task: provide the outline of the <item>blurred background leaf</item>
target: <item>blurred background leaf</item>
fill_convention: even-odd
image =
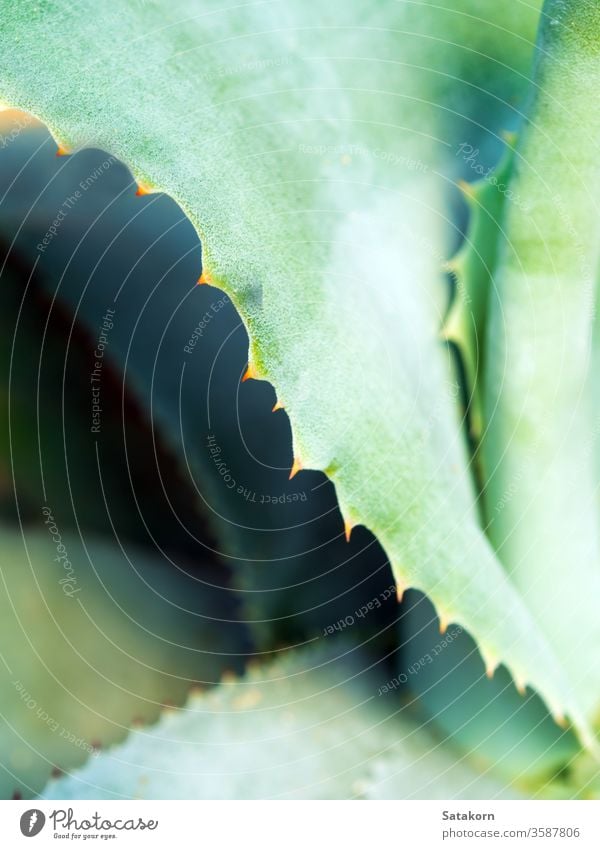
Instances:
[[[0,669],[0,747],[2,751],[0,794],[30,796],[39,793],[54,770],[67,770],[79,765],[97,748],[123,739],[134,722],[155,722],[164,704],[180,704],[195,683],[205,688],[219,681],[224,670],[241,669],[246,646],[243,629],[234,619],[235,612],[222,590],[210,586],[211,569],[202,564],[181,561],[176,565],[131,544],[126,549],[87,534],[84,539],[60,531],[51,515],[44,530],[20,534],[5,527],[0,530],[0,643],[2,650]]]
[[[42,798],[214,798],[223,799],[308,798],[327,799],[372,798],[489,798],[519,798],[518,791],[477,773],[431,735],[416,727],[407,715],[374,696],[377,681],[366,657],[337,641],[334,648],[291,653],[267,665],[253,667],[244,680],[230,681],[205,696],[192,697],[183,710],[164,716],[153,730],[134,732],[123,745],[106,752],[73,775],[50,783]]]

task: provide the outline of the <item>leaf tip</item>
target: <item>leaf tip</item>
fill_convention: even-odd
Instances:
[[[354,524],[348,519],[344,519],[344,531],[346,542],[350,542],[351,535]]]
[[[221,673],[220,683],[225,684],[232,684],[240,682],[235,672],[231,669],[226,669]]]
[[[443,261],[441,266],[441,270],[445,273],[456,275],[459,269],[459,264],[458,260],[457,255]]]
[[[463,196],[467,201],[473,201],[475,197],[476,193],[475,187],[473,183],[470,183],[462,179],[458,179],[456,184]]]
[[[486,661],[485,668],[485,673],[487,678],[491,680],[494,676],[495,672],[499,665],[497,659],[490,659]]]
[[[520,695],[523,696],[526,694],[526,690],[527,688],[525,679],[521,675],[517,673],[513,673],[513,679],[517,690]]]
[[[506,144],[513,148],[515,147],[517,141],[518,135],[516,131],[503,130],[501,133],[501,137]]]
[[[563,729],[567,729],[568,725],[567,719],[564,714],[560,711],[556,711],[552,713],[552,715],[554,720],[557,725]]]

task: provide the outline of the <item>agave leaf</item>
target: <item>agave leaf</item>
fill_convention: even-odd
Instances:
[[[458,621],[474,636],[486,658],[502,659],[513,674],[535,686],[555,712],[567,712],[585,734],[577,693],[566,691],[563,674],[539,627],[490,550],[477,525],[448,373],[436,336],[445,307],[437,269],[444,252],[444,178],[439,176],[450,148],[460,141],[481,107],[480,94],[473,96],[477,49],[495,25],[491,2],[486,14],[492,23],[428,5],[354,3],[310,11],[300,2],[263,7],[225,10],[218,4],[198,16],[183,2],[163,7],[117,4],[106,14],[90,3],[58,3],[43,7],[27,3],[3,7],[7,46],[0,65],[3,98],[43,118],[66,149],[93,143],[112,152],[129,165],[143,188],[164,190],[179,203],[201,235],[206,277],[227,291],[243,319],[250,335],[249,376],[270,380],[291,419],[296,468],[324,469],[333,481],[346,525],[365,524],[383,544],[400,586],[413,585],[430,595],[444,620]],[[514,86],[514,72],[508,71],[507,91]],[[458,43],[446,41],[449,25]],[[484,77],[496,63],[485,60]]]
[[[502,221],[513,163],[513,147],[516,137],[512,135],[507,138],[508,146],[496,167],[487,171],[474,154],[473,145],[464,144],[463,155],[465,162],[472,158],[476,173],[485,173],[484,177],[474,182],[460,181],[459,185],[469,209],[468,229],[461,247],[448,263],[447,268],[457,280],[452,302],[442,330],[444,337],[458,346],[465,372],[470,429],[473,436],[479,440],[482,429],[482,392],[488,305],[493,274],[496,267],[498,246],[502,241]]]
[[[600,239],[596,206],[600,185],[600,111],[593,107],[600,82],[600,7],[593,1],[547,3],[539,51],[537,82],[530,117],[518,141],[511,188],[521,201],[508,203],[504,223],[505,240],[501,247],[490,307],[485,376],[486,430],[483,443],[489,535],[501,559],[568,674],[568,692],[575,694],[586,717],[597,720],[600,707],[600,542],[595,472],[592,457],[597,439],[590,388],[597,376],[590,373]]]
[[[406,596],[401,618],[402,632],[405,637],[399,663],[397,677],[423,710],[432,728],[464,753],[472,764],[511,780],[528,792],[539,789],[563,774],[579,751],[578,741],[572,732],[556,724],[535,692],[523,690],[519,692],[504,667],[486,669],[473,641],[465,631],[453,625],[441,636],[435,614],[426,598],[411,591]]]
[[[166,713],[152,729],[132,731],[125,743],[107,750],[80,770],[49,783],[41,796],[46,799],[85,798],[167,798],[224,799],[389,797],[460,798],[486,798],[499,795],[518,796],[517,792],[493,780],[482,778],[404,716],[390,715],[383,701],[375,700],[373,673],[365,673],[358,651],[338,648],[337,654],[331,650],[289,652],[277,661],[250,669],[242,680],[229,680],[207,695],[192,696],[183,709]],[[390,745],[390,734],[397,741]]]
[[[523,797],[514,786],[506,785],[485,771],[477,772],[467,763],[456,756],[448,746],[437,741],[423,728],[414,729],[404,728],[401,742],[391,747],[389,752],[374,762],[363,785],[365,798],[374,800],[391,799],[417,799],[421,798],[445,800],[454,799],[518,799]]]
[[[272,414],[273,389],[255,380],[239,386],[247,355],[247,334],[226,295],[210,286],[197,286],[194,275],[200,259],[200,246],[194,230],[170,198],[157,194],[142,200],[133,194],[131,175],[104,152],[88,149],[70,157],[55,157],[55,146],[47,130],[39,127],[24,134],[1,152],[0,193],[0,238],[12,246],[9,257],[24,260],[24,281],[35,263],[35,281],[46,296],[46,307],[37,310],[40,327],[24,329],[22,315],[13,365],[11,405],[13,442],[21,435],[19,504],[22,515],[25,491],[35,495],[33,516],[39,518],[39,458],[31,449],[40,430],[45,439],[42,454],[48,491],[48,467],[53,461],[59,468],[48,501],[58,511],[61,493],[68,492],[63,456],[67,456],[71,493],[79,527],[95,530],[108,511],[117,531],[137,529],[167,549],[185,550],[203,562],[217,551],[232,570],[245,616],[262,648],[297,642],[325,631],[370,603],[369,615],[355,620],[352,633],[365,639],[379,632],[392,643],[396,616],[395,598],[387,590],[393,582],[384,552],[364,533],[355,534],[350,545],[345,542],[333,487],[316,471],[288,481],[289,423],[283,412]],[[100,434],[90,434],[90,410],[80,399],[91,399],[89,382],[94,363],[93,352],[107,307],[115,311],[103,354],[103,379],[115,372],[123,382],[101,380],[102,411]],[[65,199],[80,191],[76,213],[62,220],[60,234],[41,254],[37,247]],[[48,313],[54,319],[59,310],[67,316],[64,325],[93,341],[84,352],[56,320],[43,332]],[[16,321],[14,311],[3,315],[10,344]],[[121,409],[122,397],[138,401],[131,417]],[[39,380],[37,351],[43,340],[45,369]],[[19,302],[19,288],[6,285],[2,292]],[[39,418],[36,411],[37,385],[44,394]],[[15,114],[7,127],[23,125],[25,116]],[[65,418],[66,448],[56,423]],[[56,368],[48,361],[48,351],[57,349]],[[64,360],[74,367],[63,381]],[[93,487],[101,466],[102,488]],[[76,436],[84,445],[75,455]],[[17,422],[15,396],[21,401]],[[141,428],[138,407],[145,413]]]
[[[193,684],[208,685],[218,682],[224,669],[238,668],[246,646],[242,629],[235,622],[235,611],[181,564],[179,569],[167,569],[160,559],[137,547],[123,549],[91,537],[83,544],[75,535],[63,533],[48,512],[42,530],[21,535],[3,528],[0,537],[0,641],[2,648],[0,699],[0,746],[2,753],[0,796],[9,799],[14,791],[28,797],[39,792],[55,769],[69,769],[82,764],[93,752],[93,748],[122,740],[133,721],[154,722],[165,703],[182,703]]]

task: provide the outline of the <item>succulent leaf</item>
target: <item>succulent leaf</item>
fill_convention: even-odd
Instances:
[[[426,598],[411,591],[405,596],[401,621],[404,642],[398,672],[412,698],[416,698],[435,732],[449,741],[467,756],[471,762],[511,780],[525,792],[531,793],[563,774],[579,751],[578,741],[572,731],[561,727],[555,722],[538,696],[519,682],[519,690],[504,667],[491,658],[486,668],[473,641],[465,631],[456,626],[450,626],[443,636],[439,632],[435,614]]]
[[[356,622],[352,632],[363,639],[378,633],[390,643],[394,640],[395,603],[386,591],[393,582],[385,554],[360,530],[346,543],[332,485],[316,471],[288,481],[289,425],[286,415],[271,415],[273,392],[269,385],[251,380],[240,389],[240,377],[247,359],[247,336],[227,296],[211,286],[196,286],[195,275],[201,249],[192,227],[170,199],[159,194],[140,202],[131,191],[131,177],[124,167],[98,150],[86,150],[58,160],[48,131],[37,126],[2,151],[0,239],[11,246],[3,279],[3,298],[16,300],[15,310],[4,313],[7,345],[15,335],[18,343],[12,358],[12,457],[20,472],[17,490],[21,515],[26,494],[34,496],[34,519],[39,517],[40,480],[38,455],[30,449],[40,431],[47,491],[49,468],[58,467],[47,499],[57,511],[70,482],[73,503],[61,512],[85,530],[106,530],[108,512],[115,532],[190,554],[203,563],[217,553],[230,571],[258,647],[267,650],[283,643],[295,644],[325,631],[385,593],[386,603]],[[93,352],[107,307],[115,312],[103,351],[100,434],[90,434],[90,408],[80,401],[91,396],[89,383],[94,364]],[[36,312],[37,324],[24,326],[32,310],[23,310],[16,334],[12,334],[23,285],[34,266],[37,295],[47,299]],[[75,211],[61,222],[60,234],[41,255],[37,246],[64,201],[90,182]],[[19,257],[23,267],[20,281],[4,279],[12,259]],[[76,332],[92,340],[87,350],[75,345]],[[133,416],[121,403],[134,399]],[[11,453],[7,436],[6,463],[9,468]],[[14,122],[19,127],[26,117],[16,114]],[[60,310],[65,322],[52,321]]]
[[[505,215],[505,238],[501,246],[491,300],[486,345],[485,404],[486,429],[482,449],[486,487],[485,498],[489,535],[500,558],[567,673],[567,686],[587,720],[597,719],[600,708],[600,533],[593,454],[598,432],[592,416],[591,344],[596,306],[596,284],[600,244],[596,202],[600,189],[600,112],[589,105],[595,101],[600,83],[600,8],[594,0],[547,2],[544,9],[532,106],[517,147],[511,188],[523,203],[508,202]]]
[[[515,135],[507,135],[507,147],[496,168],[490,168],[480,180],[473,182],[458,181],[469,211],[468,228],[462,245],[446,266],[455,278],[453,299],[442,329],[443,337],[459,346],[465,372],[470,431],[477,440],[482,436],[482,392],[488,305],[498,248],[502,241],[502,218],[507,196],[510,192],[509,183],[513,163]],[[486,171],[479,162],[475,167]]]
[[[94,3],[2,4],[8,46],[0,61],[2,98],[43,118],[66,150],[94,143],[127,162],[143,189],[166,191],[181,205],[202,238],[205,274],[232,297],[250,336],[249,375],[272,383],[291,420],[293,437],[290,468],[323,469],[333,481],[345,522],[365,525],[378,537],[390,559],[399,587],[413,586],[430,595],[443,622],[457,621],[474,636],[484,657],[499,657],[514,676],[533,685],[557,714],[567,713],[591,743],[577,691],[564,686],[564,674],[541,628],[490,549],[478,526],[449,372],[437,339],[445,306],[437,268],[445,251],[445,178],[438,169],[452,173],[446,148],[458,144],[481,111],[481,47],[499,15],[491,2],[476,16],[428,4],[352,3],[307,10],[303,3],[269,6],[269,25],[265,28],[260,7],[227,10],[218,5],[194,19],[184,1],[162,8],[119,3],[104,14]],[[517,71],[491,57],[484,72],[507,92],[514,86]],[[506,60],[521,35],[509,27],[502,46]],[[455,24],[457,43],[444,38],[449,18]],[[139,63],[131,65],[131,49],[139,50]],[[269,62],[267,81],[258,70]]]
[[[46,799],[91,798],[195,799],[348,798],[408,798],[412,793],[421,798],[485,798],[489,796],[518,797],[518,792],[490,778],[481,777],[435,741],[427,732],[374,699],[374,677],[363,672],[358,652],[345,649],[339,654],[322,650],[288,654],[268,664],[251,669],[243,679],[228,681],[210,693],[191,697],[183,709],[166,713],[152,729],[133,730],[124,744],[107,750],[80,770],[50,782],[41,796]]]
[[[182,704],[193,684],[205,686],[218,682],[224,669],[239,668],[246,645],[243,632],[220,594],[203,584],[198,592],[198,578],[180,566],[179,570],[138,548],[123,549],[90,537],[83,542],[73,534],[63,533],[50,511],[45,513],[42,530],[19,534],[3,527],[1,531],[0,596],[0,643],[3,647],[0,668],[0,746],[2,753],[0,796],[10,798],[15,790],[25,797],[38,794],[54,770],[69,770],[94,755],[94,747],[122,741],[133,721],[153,722],[165,703]]]

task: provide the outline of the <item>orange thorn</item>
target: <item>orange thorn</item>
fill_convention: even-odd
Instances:
[[[523,679],[515,675],[514,676],[514,682],[517,690],[521,696],[524,696],[526,692],[526,685]]]
[[[354,526],[350,521],[351,520],[346,519],[344,522],[344,529],[346,542],[350,542],[351,533]]]
[[[493,679],[495,671],[496,671],[498,664],[496,661],[486,661],[486,675],[489,680]]]
[[[458,187],[465,196],[469,198],[473,198],[475,194],[473,184],[469,183],[463,179],[459,179],[457,182]]]
[[[279,401],[276,401],[275,405],[273,406],[272,411],[273,413],[281,409],[284,409],[284,405]]]
[[[398,603],[401,603],[405,592],[406,591],[406,587],[404,585],[400,585],[397,581],[396,588],[396,594]]]
[[[221,675],[220,683],[227,684],[234,684],[238,682],[238,677],[235,672],[231,669],[225,669]]]
[[[139,183],[135,194],[140,197],[146,195],[150,193],[150,188],[145,185],[141,183]]]
[[[505,142],[510,146],[515,147],[518,135],[515,131],[503,130],[500,135]]]
[[[207,272],[203,270],[202,273],[197,282],[198,285],[209,285],[211,284],[211,280]]]
[[[56,152],[56,157],[69,155],[69,151],[65,148],[63,146],[59,145]]]
[[[439,613],[439,630],[442,635],[446,632],[448,625],[448,621],[445,615],[441,613]]]
[[[442,264],[441,270],[446,273],[452,274],[456,276],[460,273],[461,268],[460,263],[460,259],[459,254],[455,254],[454,256],[449,259],[445,260]]]
[[[256,379],[256,373],[254,367],[249,363],[245,373],[242,378],[242,383],[250,379]]]
[[[552,715],[554,720],[561,728],[566,729],[568,725],[566,718],[561,712],[557,712]]]
[[[303,467],[301,461],[295,457],[293,463],[289,476],[290,481]]]

